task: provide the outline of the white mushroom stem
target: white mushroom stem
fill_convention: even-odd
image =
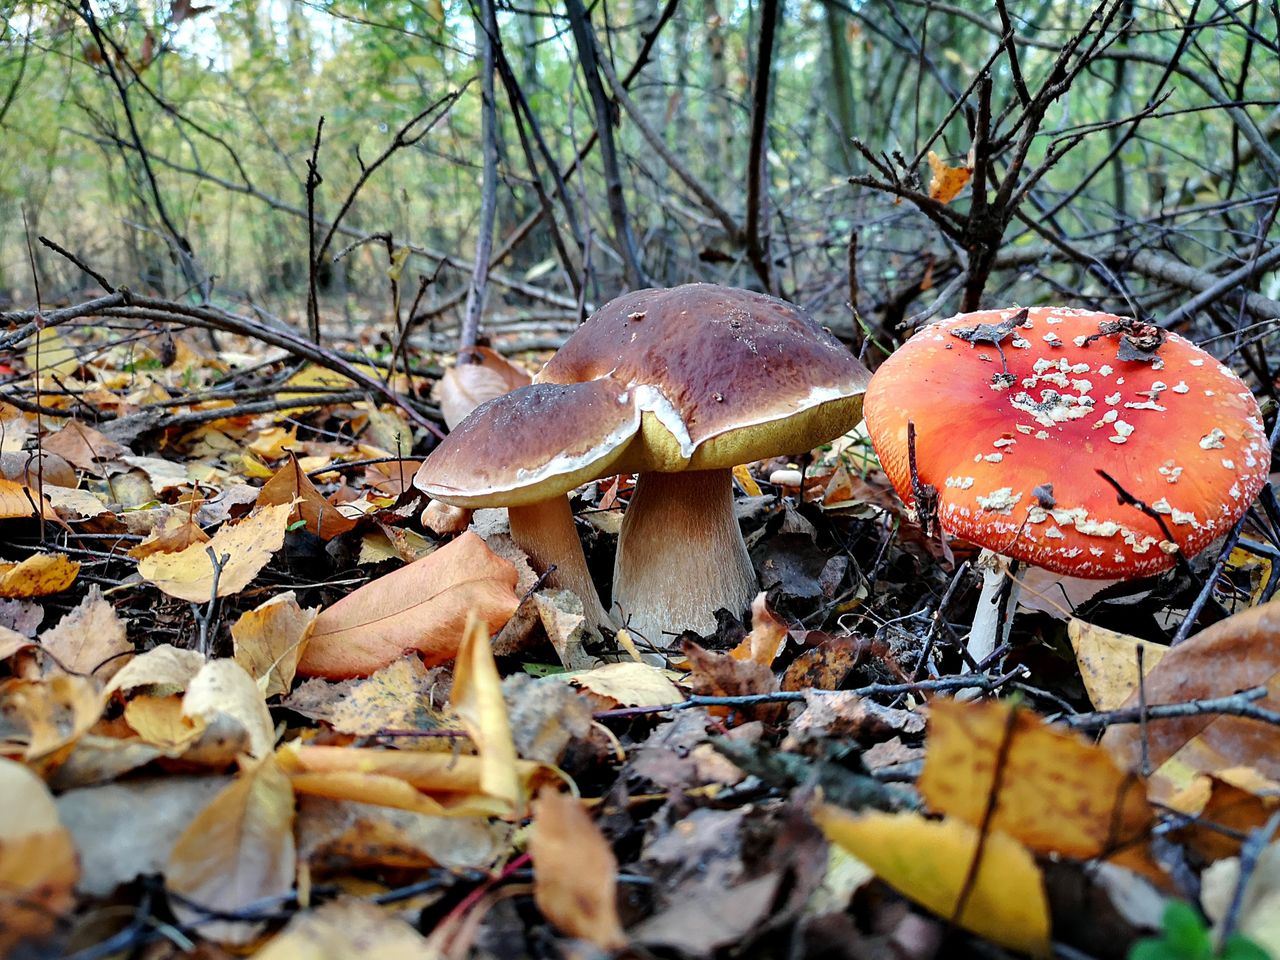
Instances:
[[[641,474],[623,520],[614,571],[613,610],[616,620],[654,645],[663,645],[663,634],[691,629],[704,636],[717,628],[714,613],[720,607],[740,616],[749,606],[759,586],[734,513],[731,470],[721,470]]]
[[[968,641],[968,653],[975,663],[980,663],[990,656],[998,646],[1006,642],[1010,632],[1019,590],[1018,578],[1013,577],[1002,623],[1000,616],[1001,593],[1006,582],[1006,558],[985,549],[980,556],[978,564],[983,569],[983,584]]]
[[[555,569],[545,578],[547,586],[573,591],[582,601],[586,620],[594,630],[602,626],[614,627],[600,600],[586,563],[585,556],[578,536],[567,496],[559,496],[522,506],[507,508],[512,537],[516,543],[526,554],[537,573],[544,574],[554,565]]]

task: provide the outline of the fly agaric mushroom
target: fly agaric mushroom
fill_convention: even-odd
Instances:
[[[1232,526],[1266,482],[1271,457],[1257,402],[1241,380],[1213,357],[1174,333],[1107,314],[1060,307],[984,311],[956,316],[922,329],[879,368],[865,397],[866,424],[884,470],[904,501],[914,506],[917,490],[934,498],[941,528],[999,554],[1070,576],[1092,579],[1123,579],[1155,574],[1174,566],[1177,554],[1192,557]],[[987,574],[968,648],[978,662],[994,650],[1000,575]],[[1099,470],[1160,517],[1163,524],[1120,498]],[[907,424],[914,425],[914,479]]]
[[[414,483],[438,500],[465,506],[515,504],[529,516],[512,513],[513,536],[522,544],[541,537],[541,562],[577,564],[582,554],[562,495],[587,480],[619,473],[640,474],[624,520],[614,570],[614,604],[622,623],[655,642],[663,631],[713,631],[715,609],[745,610],[757,590],[756,578],[732,508],[732,466],[761,458],[807,450],[847,431],[858,421],[869,373],[837,340],[798,308],[770,296],[708,284],[692,284],[674,288],[638,290],[609,302],[584,323],[535,378],[535,384],[479,407],[425,462]]]

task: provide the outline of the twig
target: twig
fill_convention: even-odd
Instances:
[[[197,650],[207,658],[210,654],[210,632],[217,610],[219,581],[224,568],[231,558],[229,553],[224,554],[219,558],[212,547],[206,547],[206,552],[212,564],[213,571],[210,600],[202,614],[198,604],[191,603],[193,615],[199,629]]]
[[[308,252],[308,292],[307,309],[308,327],[311,338],[316,344],[320,343],[320,326],[318,300],[318,255],[316,243],[315,196],[317,189],[323,182],[318,166],[318,154],[321,144],[325,119],[322,114],[317,123],[311,154],[307,161],[307,174],[305,185],[307,212]]]
[[[1256,687],[1227,696],[1174,703],[1131,707],[1083,714],[1062,718],[1061,722],[1074,729],[1089,730],[1103,729],[1110,726],[1140,723],[1145,715],[1147,722],[1212,715],[1227,715],[1256,720],[1280,727],[1280,712],[1258,706],[1253,702],[1269,695],[1266,687]]]
[[[1253,876],[1261,856],[1271,842],[1280,826],[1280,811],[1275,811],[1263,826],[1250,831],[1247,839],[1241,848],[1239,863],[1239,873],[1229,908],[1222,921],[1218,934],[1219,943],[1224,943],[1231,937],[1239,923],[1244,903],[1244,897],[1250,880]]]
[[[81,259],[55,242],[41,235],[36,238],[43,245],[68,260],[79,269],[93,279],[109,293],[115,293],[115,287],[108,282],[105,277],[89,266]]]
[[[481,85],[482,89],[482,152],[483,162],[482,189],[475,257],[458,344],[459,363],[477,343],[481,316],[483,310],[492,249],[497,197],[497,169],[498,151],[494,75],[497,26],[492,0],[476,0],[482,51]]]
[[[767,185],[767,152],[766,148],[771,75],[777,26],[780,14],[780,0],[762,0],[760,9],[761,27],[753,90],[747,176],[745,237],[748,255],[767,292],[773,293],[772,268],[769,252],[769,231],[766,223],[768,198]]]

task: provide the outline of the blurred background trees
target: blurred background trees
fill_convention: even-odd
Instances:
[[[1228,335],[1252,366],[1262,390],[1275,392],[1270,319],[1280,316],[1276,216],[1280,200],[1280,12],[1273,3],[1178,1],[1151,4],[900,0],[610,0],[598,3],[495,0],[489,34],[487,6],[455,0],[91,0],[10,4],[0,23],[0,296],[16,308],[36,305],[29,242],[41,234],[76,253],[111,283],[191,302],[207,301],[305,328],[309,280],[308,165],[315,151],[314,242],[342,217],[314,267],[320,323],[338,330],[400,314],[423,344],[461,322],[473,276],[485,196],[484,47],[493,63],[493,257],[481,298],[487,329],[517,322],[531,343],[556,341],[587,310],[632,285],[708,279],[765,289],[802,302],[860,349],[866,336],[887,350],[909,327],[977,295],[983,303],[1081,302]],[[42,252],[36,258],[42,304],[76,302],[98,289],[70,261]],[[955,198],[939,192],[928,154],[966,180]]]

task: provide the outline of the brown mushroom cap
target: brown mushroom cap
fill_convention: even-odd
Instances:
[[[858,419],[869,374],[839,341],[798,308],[770,296],[709,284],[694,284],[668,289],[645,289],[616,298],[591,317],[546,365],[533,384],[481,405],[429,456],[414,483],[437,500],[470,507],[523,504],[558,495],[599,476],[623,472],[708,470],[809,449],[848,430]]]
[[[907,421],[914,422],[918,479],[938,489],[940,522],[946,530],[1002,554],[1061,573],[1088,578],[1124,578],[1152,574],[1173,566],[1176,552],[1194,556],[1241,517],[1266,480],[1271,458],[1256,399],[1233,372],[1184,338],[1107,314],[1042,306],[1028,310],[1018,324],[1020,310],[991,310],[954,317],[923,329],[881,366],[866,394],[865,410],[868,429],[887,475],[906,502],[913,502],[907,442]],[[1151,517],[1118,501],[1115,491],[1096,472],[1101,469],[1164,517],[1172,542]]]

